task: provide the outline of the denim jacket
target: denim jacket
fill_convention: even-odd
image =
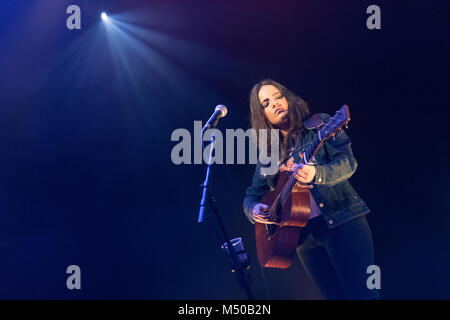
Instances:
[[[309,190],[320,209],[323,218],[330,229],[335,227],[347,221],[368,213],[369,209],[365,202],[360,198],[351,185],[348,180],[356,170],[357,166],[357,162],[352,153],[350,139],[343,129],[334,136],[328,139],[321,145],[315,154],[316,170],[316,174],[314,180],[309,184],[313,187]],[[253,176],[251,186],[247,189],[243,205],[244,211],[251,223],[255,223],[252,213],[253,206],[260,201],[262,197],[266,192],[275,188],[278,175],[268,176],[263,176],[260,171],[263,164],[258,162]],[[312,139],[317,133],[316,127],[306,126],[307,120],[305,122],[306,130],[302,131],[300,145],[293,150],[289,158],[294,157],[294,163],[298,163],[300,160],[299,152],[306,146],[312,143]],[[328,114],[321,113],[316,115],[319,121],[327,122],[330,117]]]

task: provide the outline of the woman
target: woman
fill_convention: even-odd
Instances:
[[[279,171],[292,171],[298,181],[310,185],[310,220],[302,231],[298,242],[297,253],[305,269],[322,294],[327,299],[379,299],[379,292],[375,289],[369,289],[367,285],[368,274],[366,269],[373,264],[373,244],[370,230],[364,215],[370,211],[366,204],[357,194],[348,181],[355,171],[357,164],[352,152],[347,134],[342,130],[332,139],[326,140],[315,154],[315,164],[295,165],[300,162],[300,153],[303,147],[311,143],[319,127],[331,117],[326,114],[318,114],[311,117],[306,103],[282,85],[269,79],[257,83],[252,89],[250,95],[251,125],[255,129],[279,129],[280,135],[279,143],[280,158]],[[275,187],[277,176],[265,176],[261,174],[262,163],[258,163],[253,176],[252,184],[247,190],[244,202],[244,210],[251,223],[271,223],[267,210],[268,206],[259,202],[263,195]],[[270,133],[264,144],[258,140],[258,145],[270,145]]]

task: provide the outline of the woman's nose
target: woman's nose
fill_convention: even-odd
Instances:
[[[278,107],[277,106],[278,104],[276,99],[271,99],[273,98],[269,99],[270,104],[271,102],[272,108]]]

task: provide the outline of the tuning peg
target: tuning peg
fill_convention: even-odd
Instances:
[[[348,129],[348,125],[345,125],[345,128]]]

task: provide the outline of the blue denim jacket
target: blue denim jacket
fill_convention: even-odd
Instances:
[[[352,153],[350,139],[343,129],[339,133],[324,142],[317,151],[315,155],[316,167],[316,175],[312,182],[311,194],[318,205],[325,221],[329,228],[333,228],[347,221],[368,213],[369,209],[365,202],[358,195],[350,184],[348,180],[356,170],[357,166],[357,162]],[[251,223],[255,223],[252,214],[252,209],[254,205],[260,201],[262,197],[266,192],[275,188],[278,175],[270,176],[262,176],[260,170],[262,166],[258,161],[252,180],[252,184],[247,190],[243,205],[245,213]],[[312,139],[317,133],[316,128],[310,128],[302,131],[300,145],[291,153],[294,158],[294,163],[298,163],[300,159],[299,153],[306,146],[312,143]],[[317,115],[325,122],[331,117],[327,114],[321,113]]]

